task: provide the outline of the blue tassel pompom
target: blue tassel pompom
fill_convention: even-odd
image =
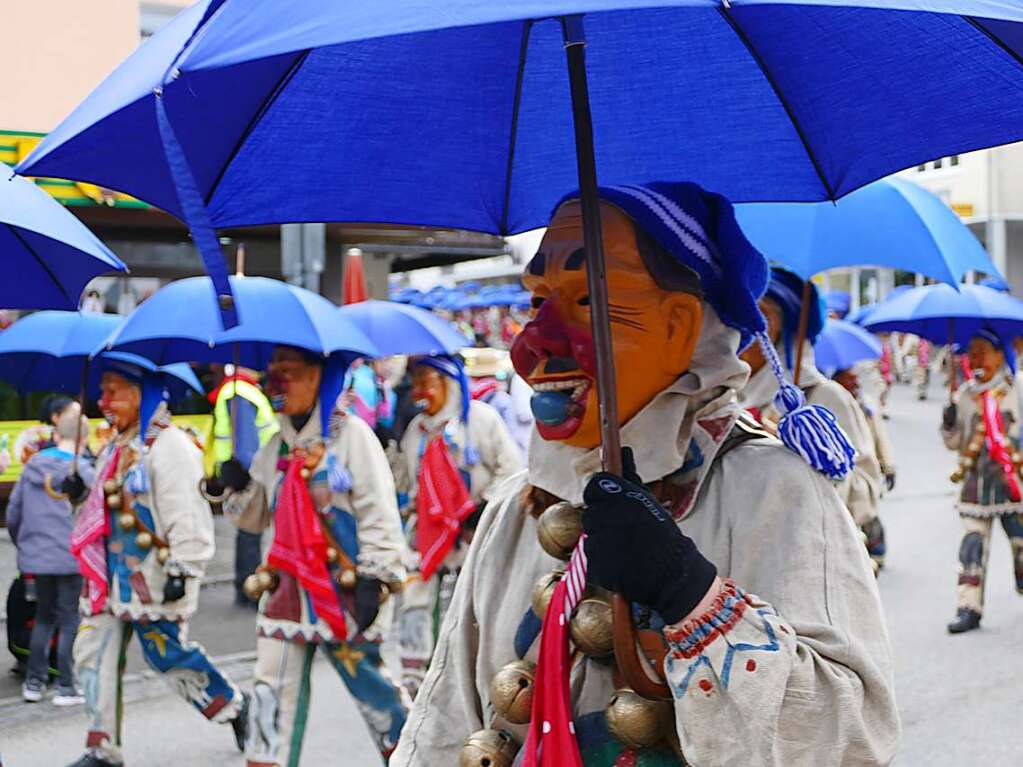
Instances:
[[[474,466],[480,463],[480,454],[472,444],[467,444],[463,452],[464,462],[466,466]]]
[[[133,495],[138,496],[143,495],[149,492],[149,479],[144,464],[144,460],[140,458],[128,472],[124,481],[124,487],[127,492]]]
[[[328,483],[332,492],[339,493],[349,492],[352,488],[352,477],[348,469],[339,462],[335,454],[329,452],[327,461],[328,479]]]

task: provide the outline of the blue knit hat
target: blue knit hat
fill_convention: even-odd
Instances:
[[[783,316],[782,338],[784,346],[786,366],[788,370],[794,369],[795,346],[802,305],[802,296],[805,283],[800,276],[779,267],[772,267],[765,297],[770,297],[781,308]],[[825,305],[814,283],[809,283],[811,291],[810,306],[805,341],[811,345],[815,345],[823,329],[827,313]]]
[[[463,455],[466,465],[472,466],[479,462],[479,454],[471,442],[468,429],[471,398],[469,391],[468,377],[461,359],[452,355],[430,355],[416,358],[413,364],[429,366],[458,383],[461,399],[460,419],[465,427],[465,444]]]
[[[1002,352],[1006,363],[1012,373],[1015,374],[1017,370],[1017,364],[1015,350],[1011,342],[1006,342],[999,333],[989,326],[984,326],[975,332],[972,337],[988,341],[996,349]]]

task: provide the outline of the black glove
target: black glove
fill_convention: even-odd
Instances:
[[[165,583],[163,597],[164,603],[174,602],[179,600],[185,596],[185,577],[181,575],[173,575],[168,577]]]
[[[61,491],[73,504],[77,504],[83,500],[89,490],[80,474],[73,472],[64,478],[61,483]]]
[[[690,613],[707,594],[717,574],[716,567],[699,552],[692,540],[683,534],[671,516],[644,487],[636,472],[631,450],[625,447],[622,454],[625,479],[603,471],[593,476],[584,490],[583,528],[586,534],[585,551],[589,563],[588,580],[602,587],[619,593],[629,600],[655,609],[668,625],[676,623]]]
[[[884,476],[888,493],[894,490],[896,483],[896,475],[895,471],[887,471]]]
[[[354,588],[355,614],[358,634],[370,626],[375,620],[380,609],[382,582],[375,578],[365,578],[359,577]]]
[[[943,409],[943,418],[942,422],[943,428],[947,431],[952,430],[956,424],[958,416],[957,405],[955,404],[950,404]]]
[[[251,480],[251,476],[249,472],[239,460],[235,458],[231,458],[220,465],[220,477],[224,485],[237,492],[243,491],[248,485]]]

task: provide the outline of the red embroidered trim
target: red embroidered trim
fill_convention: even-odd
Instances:
[[[707,611],[698,617],[690,619],[677,628],[664,628],[664,634],[668,642],[673,645],[672,656],[687,659],[700,655],[705,648],[718,637],[729,633],[737,625],[744,615],[746,607],[751,604],[747,596],[737,588],[732,580],[726,578],[720,591]],[[695,634],[701,635],[699,641],[693,641]],[[684,649],[680,645],[686,645]]]

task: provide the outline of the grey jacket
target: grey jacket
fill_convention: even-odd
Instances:
[[[78,561],[69,552],[69,539],[73,524],[71,504],[59,495],[62,481],[70,472],[72,455],[53,446],[31,457],[14,487],[7,510],[7,524],[10,535],[18,550],[17,563],[20,571],[33,574],[64,575],[79,573]],[[94,475],[92,466],[80,460],[79,471],[87,485],[91,485]]]

